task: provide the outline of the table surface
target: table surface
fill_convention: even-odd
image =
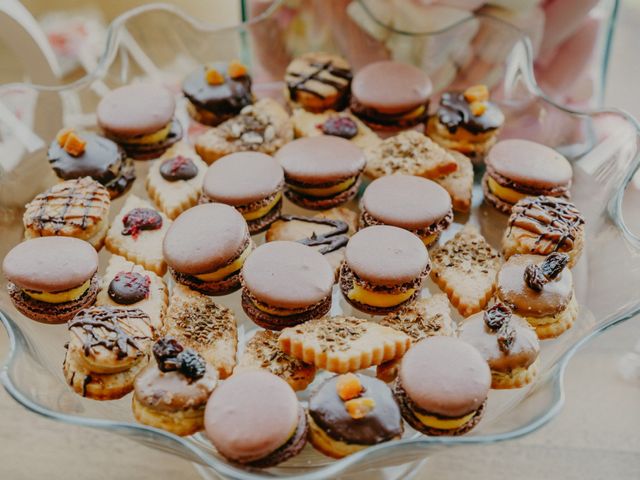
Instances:
[[[457,480],[494,478],[498,475],[521,479],[571,480],[576,479],[638,479],[640,475],[640,381],[630,381],[621,377],[619,365],[625,353],[637,349],[640,355],[640,318],[635,318],[599,336],[573,358],[566,372],[566,402],[561,412],[552,422],[529,436],[510,442],[484,446],[460,447],[439,453],[430,459],[417,475],[419,479]],[[67,478],[123,478],[134,480],[179,478],[187,480],[200,478],[193,466],[182,459],[150,449],[128,440],[108,433],[75,427],[48,420],[26,411],[0,389],[0,478],[13,480],[43,478],[53,480]],[[621,107],[640,117],[640,89],[624,88],[633,83],[632,79],[640,80],[640,65],[637,61],[637,50],[629,47],[638,43],[637,29],[640,24],[640,1],[625,0],[615,41],[610,73],[607,104]],[[7,338],[0,332],[0,359],[7,353]]]

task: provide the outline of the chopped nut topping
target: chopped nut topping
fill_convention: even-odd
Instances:
[[[56,136],[56,139],[60,147],[64,147],[64,146],[69,135],[69,134],[73,132],[75,130],[72,128],[67,128],[60,130]]]
[[[242,77],[247,75],[248,71],[246,66],[242,64],[239,60],[234,60],[229,63],[227,72],[230,77],[234,79]]]
[[[72,156],[78,156],[85,152],[86,141],[83,140],[72,131],[66,135],[66,137],[63,149]]]
[[[348,401],[358,397],[361,393],[363,389],[362,385],[359,379],[355,374],[351,373],[347,373],[339,376],[336,386],[339,397],[344,401]]]
[[[224,84],[225,80],[224,76],[220,72],[214,68],[208,68],[205,73],[205,77],[208,84],[212,85],[220,85]]]
[[[475,116],[480,116],[485,112],[487,108],[487,104],[485,102],[479,101],[475,101],[470,103],[470,109],[471,113]]]
[[[372,411],[375,407],[375,402],[373,398],[367,397],[363,397],[349,400],[345,403],[345,407],[350,416],[354,419],[359,419],[364,417]]]
[[[483,102],[489,100],[489,92],[487,86],[482,84],[478,85],[475,85],[468,88],[464,91],[464,96],[465,100],[470,103],[477,102]]]

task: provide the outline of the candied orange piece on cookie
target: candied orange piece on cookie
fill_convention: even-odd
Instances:
[[[338,378],[336,386],[338,395],[343,401],[347,401],[353,399],[357,397],[361,394],[362,390],[362,385],[360,381],[356,375],[352,373],[349,373],[342,375]]]

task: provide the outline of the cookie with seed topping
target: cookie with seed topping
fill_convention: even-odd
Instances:
[[[434,181],[441,185],[450,195],[452,200],[453,210],[459,212],[468,212],[471,206],[474,174],[473,165],[471,159],[463,154],[453,150],[448,150],[457,163],[457,168],[454,172],[435,178]]]
[[[414,344],[428,337],[437,335],[456,336],[456,325],[452,319],[449,301],[445,294],[437,294],[428,298],[421,298],[384,317],[378,324],[395,329],[408,335]],[[386,382],[391,382],[396,377],[399,360],[393,360],[379,365],[376,370],[376,376]]]
[[[278,345],[279,332],[265,330],[257,332],[247,343],[234,373],[244,369],[265,369],[286,381],[295,391],[302,391],[314,380],[316,371],[315,366],[304,363],[298,359],[281,351]]]
[[[236,363],[236,353],[238,338],[236,319],[231,309],[217,303],[210,297],[197,292],[177,283],[173,289],[169,307],[164,320],[163,335],[175,337],[185,348],[191,348],[198,352],[206,361],[217,369],[220,378],[224,379],[231,375]]]
[[[452,303],[464,318],[483,309],[490,299],[495,288],[497,274],[500,267],[500,254],[490,246],[476,228],[471,225],[467,225],[450,240],[432,252],[432,267],[431,278],[447,295]]]
[[[274,99],[266,98],[242,109],[240,114],[208,130],[197,138],[195,142],[195,148],[197,152],[206,163],[210,164],[225,155],[242,151],[255,151],[272,155],[284,145],[293,139],[293,126],[288,114]]]
[[[282,331],[278,340],[279,347],[283,352],[315,367],[337,373],[342,373],[364,369],[374,365],[378,365],[401,357],[410,346],[411,338],[403,332],[367,320],[354,317],[339,316],[314,319],[297,326],[287,328]]]
[[[79,238],[88,242],[98,250],[102,247],[109,226],[108,217],[111,202],[108,190],[98,182],[89,177],[83,177],[62,182],[37,195],[32,201],[27,204],[23,218],[23,222],[25,230],[25,239],[48,236],[62,236]]]

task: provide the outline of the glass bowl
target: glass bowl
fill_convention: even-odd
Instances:
[[[444,447],[510,440],[533,432],[554,417],[563,404],[563,377],[567,363],[577,349],[598,333],[640,312],[640,299],[636,292],[640,276],[640,238],[629,227],[624,217],[638,214],[623,201],[626,187],[639,165],[640,126],[626,113],[611,108],[581,113],[557,105],[542,93],[533,77],[531,48],[526,38],[514,27],[488,16],[473,16],[440,31],[418,34],[388,30],[396,43],[426,56],[440,54],[455,55],[458,35],[472,35],[478,51],[492,54],[491,67],[472,61],[461,63],[455,77],[444,83],[436,81],[440,91],[481,82],[491,85],[493,98],[505,112],[508,121],[501,137],[527,138],[556,148],[569,158],[574,165],[573,199],[586,217],[586,247],[574,274],[581,313],[574,327],[557,339],[543,342],[540,378],[531,386],[515,391],[491,391],[485,418],[472,433],[461,437],[429,437],[416,434],[408,428],[402,440],[370,447],[341,460],[330,460],[309,447],[299,456],[271,470],[248,470],[223,460],[201,433],[185,439],[135,422],[130,410],[130,397],[110,402],[97,402],[77,396],[65,383],[61,368],[67,331],[64,325],[43,325],[27,319],[15,311],[4,288],[0,293],[0,317],[10,337],[11,352],[0,378],[8,393],[23,406],[39,414],[67,423],[108,430],[205,466],[222,476],[235,479],[254,479],[278,476],[307,480],[342,477],[365,472],[368,477],[406,476],[416,463]],[[0,172],[0,256],[22,239],[21,214],[25,203],[56,180],[46,162],[45,147],[61,126],[95,127],[94,106],[107,89],[139,80],[161,81],[178,93],[182,77],[202,62],[239,58],[252,67],[257,95],[282,98],[281,77],[292,52],[282,38],[278,24],[283,2],[274,2],[261,15],[236,28],[217,28],[186,16],[177,8],[159,4],[140,7],[118,18],[109,29],[107,45],[95,72],[67,85],[3,85],[0,90],[18,92],[34,103],[33,121],[9,119],[9,128],[21,149],[12,161],[3,160]],[[441,241],[446,241],[463,223],[472,222],[496,248],[508,219],[482,203],[482,190],[476,182],[471,214],[458,216]],[[378,52],[340,16],[345,2],[334,2],[337,21],[330,26],[350,45],[361,49],[334,47],[358,66],[380,57]],[[237,313],[241,340],[257,328],[243,315],[238,293],[218,299]],[[143,183],[149,163],[136,162],[138,179],[132,193],[146,197]],[[181,99],[177,113],[192,137],[203,128],[190,122]],[[352,313],[336,291],[332,312]],[[112,215],[120,209],[124,199],[114,201]],[[109,254],[103,250],[100,254],[103,269]],[[295,212],[300,210],[286,202],[284,211]],[[423,294],[439,290],[429,282]],[[304,403],[309,393],[299,396]],[[316,383],[327,376],[319,374]]]

